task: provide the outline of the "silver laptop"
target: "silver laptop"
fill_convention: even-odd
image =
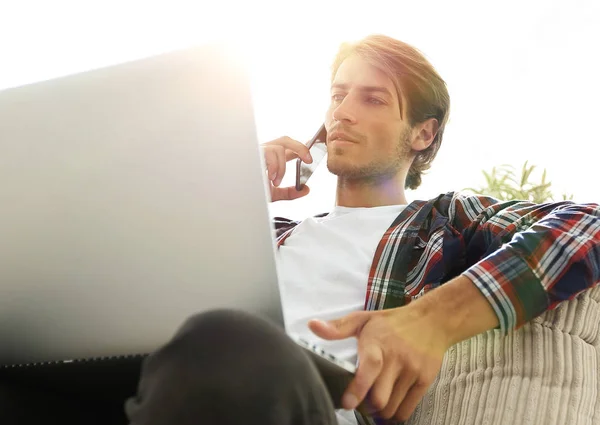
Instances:
[[[201,311],[222,307],[244,309],[263,316],[283,326],[264,169],[256,135],[249,83],[239,61],[234,60],[225,45],[214,44],[167,54],[0,92],[0,366],[146,354],[168,341],[187,317]],[[355,367],[299,340],[324,368],[333,364],[351,373]]]

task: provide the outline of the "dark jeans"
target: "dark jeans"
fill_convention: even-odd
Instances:
[[[189,319],[170,342],[143,361],[136,394],[136,383],[139,372],[139,359],[113,364],[98,362],[98,368],[74,373],[68,370],[69,365],[60,366],[44,376],[36,369],[0,373],[0,421],[1,425],[24,424],[86,424],[177,425],[232,424],[323,425],[336,424],[333,405],[319,374],[308,355],[277,327],[269,322],[242,312],[221,310],[200,314]]]

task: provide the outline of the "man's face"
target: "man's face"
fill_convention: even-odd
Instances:
[[[338,176],[351,179],[368,180],[393,177],[402,166],[406,166],[410,148],[409,136],[411,132],[410,125],[400,117],[400,102],[393,82],[380,70],[355,54],[343,61],[336,74],[331,89],[331,101],[326,118],[328,153],[327,163],[329,171]]]

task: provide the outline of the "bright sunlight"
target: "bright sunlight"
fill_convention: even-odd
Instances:
[[[487,2],[400,1],[344,2],[229,2],[200,4],[194,1],[83,1],[61,0],[50,2],[24,0],[3,4],[0,20],[0,88],[15,86],[130,60],[223,37],[240,45],[251,77],[259,142],[265,142],[285,134],[305,142],[323,121],[328,102],[330,65],[339,43],[375,32],[402,39],[420,49],[431,61],[448,84],[452,102],[450,118],[440,152],[421,188],[408,193],[409,199],[433,197],[442,192],[480,185],[483,181],[482,170],[503,164],[522,165],[525,161],[547,169],[555,193],[571,192],[577,202],[600,201],[596,173],[599,138],[595,126],[599,110],[597,100],[600,96],[600,65],[597,59],[597,42],[600,38],[600,1],[561,3],[541,1],[491,3]],[[272,204],[271,214],[297,218],[329,210],[334,200],[335,180],[322,165],[309,183],[312,193],[302,200]]]

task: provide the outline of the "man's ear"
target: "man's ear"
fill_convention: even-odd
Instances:
[[[416,125],[413,129],[413,136],[412,140],[411,147],[414,151],[421,151],[427,149],[432,143],[436,135],[439,128],[439,124],[436,118],[430,118]]]

